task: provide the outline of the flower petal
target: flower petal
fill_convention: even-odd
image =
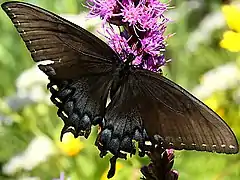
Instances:
[[[74,138],[74,136],[70,133],[66,133],[63,137],[63,138],[62,142],[58,142],[59,147],[62,151],[63,152],[67,155],[70,156],[74,156],[78,154],[83,148],[83,143],[78,139],[80,138]]]
[[[238,33],[231,31],[227,31],[223,34],[223,38],[221,42],[220,41],[220,46],[223,48],[227,49],[232,52],[240,52],[240,33]]]
[[[222,8],[223,13],[225,17],[227,23],[230,29],[234,30],[240,33],[240,8],[236,6],[232,5],[224,5]]]

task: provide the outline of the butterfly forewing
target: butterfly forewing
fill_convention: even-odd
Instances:
[[[110,72],[118,57],[110,47],[98,38],[82,28],[52,13],[35,6],[29,4],[18,2],[7,2],[1,5],[4,10],[11,19],[31,53],[31,55],[36,62],[47,61],[51,61],[53,64],[40,68],[48,75],[54,74],[56,78],[67,78],[69,79],[76,78],[80,75],[97,74],[104,72]]]
[[[160,134],[164,139],[168,143],[169,147],[173,147],[176,149],[194,149],[204,151],[213,151],[225,153],[237,153],[239,147],[235,135],[227,124],[214,112],[199,100],[182,88],[166,78],[157,74],[146,71],[139,71],[136,72],[138,79],[141,83],[141,87],[146,95],[147,93],[150,100],[151,98],[155,108],[152,111],[157,112],[154,119],[148,116],[148,113],[142,113],[145,126],[149,134]],[[149,106],[149,110],[151,113],[151,108]],[[157,122],[157,124],[153,124]]]

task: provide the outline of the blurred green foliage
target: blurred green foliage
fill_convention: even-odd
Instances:
[[[98,149],[94,146],[94,142],[98,129],[94,129],[91,136],[88,140],[80,139],[83,143],[83,148],[79,154],[71,157],[62,151],[58,144],[60,131],[63,124],[61,120],[57,117],[55,107],[45,102],[33,102],[25,105],[19,109],[13,109],[9,107],[6,101],[6,97],[10,97],[16,95],[16,80],[23,71],[33,66],[33,62],[24,44],[7,16],[0,9],[0,122],[0,166],[2,169],[0,176],[1,180],[19,179],[29,177],[37,177],[44,180],[58,178],[62,172],[73,180],[82,179],[104,179],[103,175],[108,168],[109,155],[106,159],[101,159],[98,154]],[[164,74],[187,89],[192,89],[199,84],[204,73],[221,65],[231,62],[237,62],[238,54],[231,53],[219,47],[219,42],[223,33],[227,26],[216,28],[209,35],[207,29],[205,33],[198,36],[204,36],[208,35],[207,41],[201,41],[194,50],[189,49],[194,46],[187,47],[190,41],[195,42],[191,35],[199,30],[204,19],[210,19],[212,13],[220,11],[221,4],[220,0],[202,1],[194,1],[174,0],[170,3],[176,8],[169,11],[169,16],[173,17],[174,22],[169,25],[168,30],[169,33],[177,33],[168,40],[167,57],[173,59],[164,70]],[[174,168],[180,173],[180,179],[184,180],[193,179],[197,180],[212,179],[236,180],[240,179],[240,155],[224,155],[201,152],[176,151],[176,155]],[[30,143],[34,138],[39,136],[48,137],[52,143],[54,148],[54,153],[36,166],[29,169],[19,168],[13,173],[6,173],[6,165],[12,157],[19,156],[27,149]],[[224,111],[223,117],[232,128],[240,140],[240,108],[239,101],[235,101],[232,95],[239,90],[238,87],[234,87],[229,90],[223,90],[212,95],[220,106]],[[77,14],[87,10],[83,8],[81,0],[26,0],[25,2],[33,3],[54,12],[58,14]],[[142,165],[148,163],[148,159],[135,156],[127,161],[119,160],[120,167],[115,179],[139,179],[140,176],[139,169]],[[29,162],[23,158],[23,163],[28,163],[30,166],[35,157],[39,157],[43,150],[49,148],[40,146],[38,150]],[[0,0],[1,3],[6,1]]]

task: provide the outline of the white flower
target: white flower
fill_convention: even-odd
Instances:
[[[39,69],[37,66],[33,66],[33,67],[29,69],[24,71],[17,79],[16,82],[17,92],[17,96],[20,98],[28,98],[35,102],[44,101],[48,101],[49,97],[49,95],[46,91],[46,85],[49,81],[46,75],[41,71]]]
[[[240,85],[240,71],[235,63],[231,62],[231,63],[226,64],[216,68],[210,71],[203,75],[201,84],[195,88],[194,88],[192,92],[198,97],[201,99],[207,98],[208,97],[215,92],[220,91],[222,91],[236,87]]]
[[[55,149],[54,145],[51,140],[47,137],[43,136],[38,136],[40,137],[35,137],[30,143],[26,150],[22,153],[12,158],[4,165],[2,170],[4,174],[5,174],[9,175],[14,174],[20,170],[24,170],[29,171],[31,170],[41,163],[45,162],[51,155],[55,154]]]

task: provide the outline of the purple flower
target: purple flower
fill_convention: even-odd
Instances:
[[[166,25],[169,21],[164,15],[168,8],[168,4],[162,3],[158,0],[88,0],[87,3],[90,10],[89,16],[100,16],[101,19],[103,19],[103,27],[109,38],[109,44],[119,55],[124,62],[126,60],[129,54],[134,54],[135,58],[133,59],[132,64],[141,68],[150,70],[156,72],[160,72],[160,67],[164,65],[166,62],[164,55],[166,43],[168,36],[164,36]],[[119,27],[114,29],[113,26]]]
[[[120,14],[122,17],[122,21],[124,22],[128,22],[129,24],[129,26],[136,25],[141,18],[141,15],[143,11],[143,5],[140,1],[136,7],[133,1],[132,3],[131,0],[127,0],[128,2],[129,3],[125,3],[125,7],[123,4],[122,7],[122,11],[121,9],[122,13]]]
[[[90,10],[89,15],[92,16],[99,16],[106,21],[107,20],[112,17],[113,14],[115,9],[117,6],[117,1],[115,0],[88,0],[87,3],[88,3],[88,7]]]
[[[150,56],[155,56],[159,54],[160,52],[165,50],[164,39],[162,35],[160,34],[156,34],[158,33],[154,34],[154,33],[140,40],[142,47],[143,51],[146,53],[152,55]]]

